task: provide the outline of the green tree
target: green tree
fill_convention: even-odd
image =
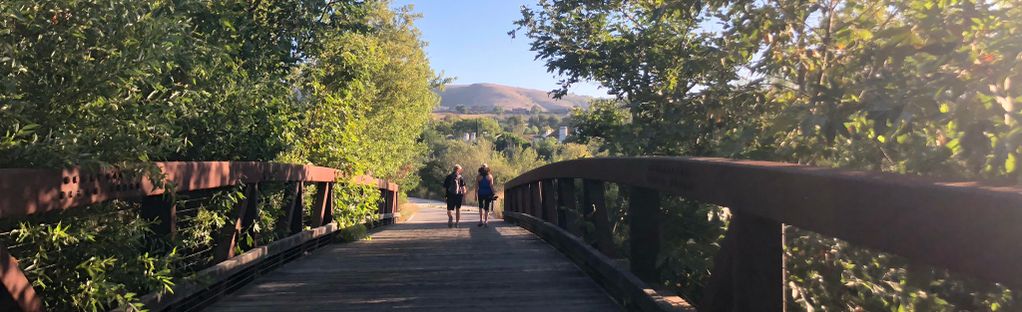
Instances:
[[[737,155],[741,150],[728,153],[715,148],[722,145],[750,145],[743,133],[756,129],[757,124],[743,117],[759,108],[754,86],[739,81],[739,65],[749,62],[751,55],[733,52],[720,48],[728,43],[698,29],[701,21],[697,18],[706,4],[699,2],[614,1],[606,2],[564,1],[540,1],[538,8],[522,7],[523,18],[517,22],[518,31],[533,40],[531,46],[550,71],[561,73],[561,88],[553,91],[555,96],[566,96],[569,86],[585,80],[598,82],[627,107],[632,119],[633,131],[621,132],[617,141],[634,143],[621,152],[633,154]]]
[[[481,117],[479,118],[469,118],[456,120],[452,125],[452,134],[477,133],[477,137],[481,137],[492,138],[503,132],[498,122],[494,118]]]
[[[626,109],[616,100],[597,100],[592,102],[587,109],[573,108],[570,115],[571,123],[573,129],[572,140],[584,143],[593,141],[598,142],[601,150],[607,150],[614,154],[621,154],[628,150],[636,150],[638,147],[624,145],[632,143],[621,139],[626,136],[630,125],[630,117]]]
[[[1016,1],[935,1],[913,0],[883,1],[602,1],[546,1],[523,9],[518,32],[532,39],[532,48],[552,72],[562,73],[562,87],[554,92],[562,96],[571,85],[588,79],[602,84],[619,102],[597,103],[588,110],[576,110],[572,117],[579,141],[596,143],[616,155],[706,155],[794,161],[809,164],[964,178],[993,178],[1017,182],[1019,83],[1022,48],[1022,9]],[[996,284],[971,282],[941,270],[908,266],[907,261],[793,229],[788,237],[791,279],[793,283],[792,307],[808,310],[986,310],[1013,309],[1013,293]],[[669,277],[664,284],[677,286],[689,299],[698,299],[700,290],[676,283],[697,284],[712,248],[695,253],[669,248],[663,263],[687,264],[689,268],[667,267]],[[686,228],[675,239],[714,244],[724,223],[685,221],[693,206],[679,202],[670,216]],[[708,24],[720,24],[718,32],[705,29]]]
[[[417,181],[413,174],[425,147],[416,143],[437,100],[433,90],[444,82],[431,72],[409,8],[392,10],[388,1],[302,1],[298,0],[230,1],[71,1],[27,0],[0,3],[0,167],[128,166],[153,160],[271,160],[337,167],[352,175],[369,172],[398,181],[409,189]],[[136,304],[138,295],[167,287],[196,269],[175,254],[209,248],[211,236],[226,224],[226,215],[243,195],[236,189],[218,191],[188,218],[178,240],[165,242],[169,247],[153,248],[148,227],[130,203],[114,202],[61,213],[2,220],[3,244],[16,247],[11,252],[31,269],[25,269],[50,310],[105,310],[117,305]],[[339,182],[334,215],[343,226],[361,223],[375,207],[376,194]],[[274,239],[275,209],[261,209],[258,231],[262,240]],[[267,185],[259,195],[278,208],[283,201],[279,186]]]

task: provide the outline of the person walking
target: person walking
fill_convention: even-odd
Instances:
[[[477,186],[477,196],[479,207],[479,227],[488,226],[488,217],[494,201],[496,198],[493,183],[494,179],[490,169],[485,163],[478,169]]]
[[[448,219],[448,227],[458,227],[460,220],[460,210],[464,197],[464,195],[467,191],[466,185],[461,174],[463,170],[461,166],[456,164],[451,174],[446,177],[444,181],[444,186],[446,195],[446,199]],[[452,211],[454,212],[454,216],[452,216]]]

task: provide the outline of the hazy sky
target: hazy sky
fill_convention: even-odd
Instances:
[[[506,33],[514,28],[513,21],[520,17],[520,7],[524,4],[535,4],[533,0],[393,0],[393,6],[414,5],[414,11],[424,15],[416,23],[423,35],[423,39],[429,43],[426,50],[434,70],[444,72],[445,76],[457,78],[454,84],[466,84],[486,82],[537,89],[548,91],[557,87],[555,75],[547,73],[542,61],[533,61],[535,54],[529,50],[529,40],[521,36],[512,40]],[[607,96],[593,84],[581,84],[572,88],[571,93],[594,96]]]

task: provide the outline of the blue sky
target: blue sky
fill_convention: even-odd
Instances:
[[[535,1],[525,0],[394,0],[392,6],[414,5],[414,11],[424,15],[415,23],[423,35],[423,40],[429,43],[426,50],[433,68],[438,72],[443,71],[445,76],[457,78],[454,84],[466,84],[487,82],[549,91],[557,87],[557,78],[551,73],[546,72],[543,62],[533,60],[535,54],[529,50],[529,40],[521,36],[512,40],[506,33],[514,28],[513,21],[520,17],[520,7],[524,4],[534,5]],[[606,97],[606,93],[598,89],[596,84],[588,83],[574,86],[570,93]]]

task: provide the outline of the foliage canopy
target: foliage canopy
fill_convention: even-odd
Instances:
[[[290,0],[243,1],[26,0],[0,2],[0,167],[129,166],[150,161],[195,160],[252,160],[309,163],[343,169],[348,174],[370,173],[413,187],[417,180],[411,176],[424,147],[416,142],[438,100],[433,91],[442,81],[431,70],[408,8],[391,9],[389,1],[312,1]],[[29,248],[12,250],[22,262],[32,264],[26,271],[45,297],[47,308],[54,310],[100,310],[137,301],[137,294],[167,287],[190,270],[177,260],[174,248],[151,249],[148,227],[129,203],[113,203],[76,212],[5,221],[5,242]],[[173,245],[192,252],[210,246],[209,236],[224,226],[226,215],[243,195],[236,190],[223,190],[185,219],[190,226]],[[377,195],[355,186],[339,185],[335,215],[343,226],[358,224],[374,206]],[[261,239],[272,239],[276,206],[260,216]],[[261,194],[268,205],[282,203],[281,188],[271,188]]]
[[[613,1],[541,0],[536,7],[523,7],[516,34],[527,35],[538,58],[564,79],[558,93],[563,95],[572,84],[587,80],[598,82],[617,98],[573,113],[580,140],[600,143],[601,148],[618,155],[704,155],[789,161],[817,165],[961,178],[983,178],[1020,182],[1017,160],[1022,149],[1019,123],[1022,65],[1022,5],[1012,0],[911,0],[867,1],[852,0],[790,1],[715,0],[705,1]],[[903,259],[851,246],[840,241],[793,229],[787,237],[789,264],[790,304],[803,310],[936,311],[1017,309],[1017,293],[995,284],[973,282],[937,269],[913,266]],[[698,299],[698,290],[676,283],[705,272],[705,254],[685,255],[684,250],[673,250],[663,260],[665,283],[679,288],[690,299]],[[707,221],[700,223],[687,216],[695,208],[678,203],[672,213],[686,229],[703,228],[701,232],[685,232],[676,239],[715,243],[725,222]],[[695,270],[679,270],[669,264],[694,263]]]

